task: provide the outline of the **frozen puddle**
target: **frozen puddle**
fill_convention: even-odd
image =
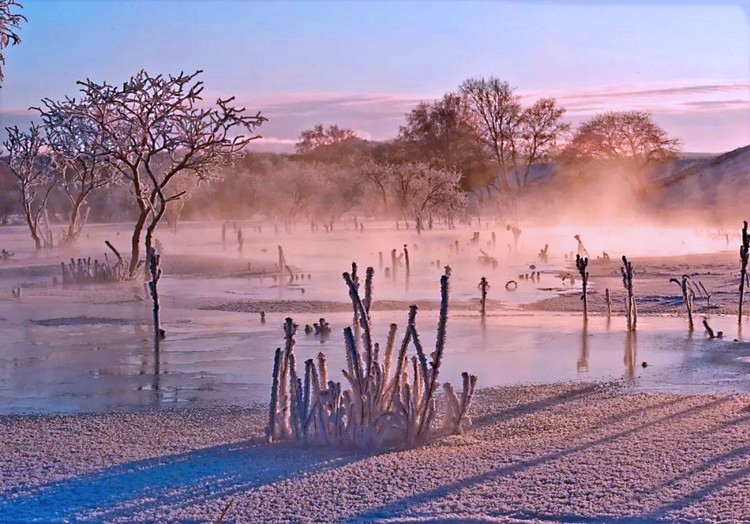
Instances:
[[[75,315],[24,322],[21,328],[7,325],[4,350],[0,356],[0,413],[99,411],[148,407],[238,405],[265,402],[269,392],[273,350],[283,342],[281,326],[286,313],[269,313],[263,325],[257,314],[208,311],[187,319],[187,311],[167,311],[164,326],[169,334],[157,355],[153,349],[149,321],[124,319],[116,316]],[[714,317],[711,326],[728,334],[725,340],[707,340],[702,330],[689,334],[683,317],[646,317],[639,319],[637,334],[627,334],[622,317],[592,317],[584,331],[580,315],[507,313],[487,316],[484,322],[474,312],[460,311],[450,314],[447,347],[441,378],[458,384],[462,370],[478,375],[481,387],[501,385],[624,378],[637,390],[701,393],[750,391],[750,344],[734,341],[736,328],[734,317]],[[324,314],[334,331],[326,342],[304,332],[304,325],[316,322],[321,314],[295,314],[299,327],[296,350],[298,366],[321,351],[327,353],[331,378],[342,379],[339,370],[346,366],[341,331],[351,320],[351,313]],[[376,340],[383,342],[390,322],[405,325],[406,311],[373,312]],[[437,311],[419,311],[417,324],[426,349],[434,345]]]

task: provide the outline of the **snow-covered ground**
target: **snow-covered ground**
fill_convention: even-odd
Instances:
[[[750,396],[634,394],[622,382],[516,387],[482,390],[474,409],[474,427],[467,435],[451,437],[422,448],[376,454],[262,443],[264,411],[219,409],[62,416],[0,417],[1,522],[217,522],[224,512],[223,522],[561,522],[571,523],[744,522],[750,521]]]

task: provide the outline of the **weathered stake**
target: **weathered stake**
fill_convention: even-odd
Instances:
[[[743,220],[742,239],[742,244],[740,247],[741,275],[739,287],[739,298],[738,321],[740,324],[742,320],[742,314],[744,295],[744,287],[746,278],[748,261],[750,250],[750,234],[748,234],[748,222]]]
[[[583,302],[583,318],[585,323],[588,320],[587,316],[588,311],[587,306],[587,286],[588,282],[589,274],[586,270],[589,261],[588,257],[581,257],[580,255],[576,255],[576,266],[582,279],[582,294],[581,299]]]

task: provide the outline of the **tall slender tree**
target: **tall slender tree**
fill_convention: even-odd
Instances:
[[[502,191],[509,193],[511,189],[509,178],[509,173],[513,170],[516,151],[516,142],[518,131],[522,118],[522,108],[519,97],[508,83],[493,77],[487,78],[473,78],[465,80],[460,86],[460,91],[470,102],[472,110],[475,113],[483,140],[492,153],[498,169],[496,177]]]
[[[550,160],[557,152],[559,145],[570,129],[570,124],[562,120],[566,110],[558,104],[555,98],[543,98],[538,100],[531,106],[523,110],[520,121],[519,138],[513,152],[514,160],[514,167],[518,188],[527,187],[532,166],[537,163]]]

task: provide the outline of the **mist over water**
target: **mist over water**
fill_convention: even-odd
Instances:
[[[625,379],[639,390],[702,391],[742,391],[750,385],[746,377],[750,349],[738,341],[736,320],[707,309],[713,327],[727,332],[725,340],[707,340],[701,329],[688,334],[676,287],[665,294],[650,292],[637,261],[655,259],[667,272],[683,272],[681,255],[714,254],[734,266],[737,237],[719,230],[658,228],[653,226],[522,227],[516,252],[514,236],[505,223],[476,218],[470,227],[416,231],[391,222],[364,221],[363,231],[342,220],[331,233],[311,233],[300,226],[290,234],[275,232],[273,225],[238,222],[246,241],[240,254],[230,222],[224,243],[221,239],[222,222],[184,223],[176,234],[160,232],[164,274],[160,283],[163,328],[168,332],[158,354],[153,351],[149,298],[141,282],[65,287],[52,281],[60,275],[59,261],[68,257],[105,255],[104,239],[121,246],[129,239],[127,225],[91,225],[75,250],[66,253],[30,250],[23,228],[4,228],[2,243],[17,254],[0,268],[0,289],[24,288],[22,298],[0,302],[0,325],[5,333],[0,368],[2,412],[92,411],[187,405],[251,404],[268,400],[273,350],[284,342],[281,325],[288,315],[299,324],[296,351],[300,362],[325,351],[334,378],[345,365],[342,331],[352,320],[351,307],[341,275],[356,260],[361,280],[368,265],[375,269],[373,322],[376,337],[382,344],[391,321],[404,328],[409,303],[419,304],[417,324],[426,349],[434,345],[440,278],[446,265],[452,266],[448,343],[440,379],[457,383],[462,371],[478,374],[481,386],[578,380]],[[613,297],[620,297],[619,258],[624,254],[636,262],[636,293],[646,308],[650,299],[666,301],[669,310],[640,318],[636,335],[629,339],[618,301],[609,319],[603,311],[603,286],[610,286]],[[597,275],[591,277],[589,302],[594,310],[584,332],[580,311],[580,283],[572,260],[579,248],[575,235],[579,235]],[[303,330],[323,316],[332,325],[332,333],[325,341]],[[490,283],[486,318],[479,314],[479,280],[484,275]],[[532,304],[565,296],[573,305],[546,311]],[[405,243],[410,256],[409,279],[403,259],[392,274],[392,249],[402,260]],[[279,244],[293,275],[276,271]],[[538,253],[548,243],[548,262],[542,262]],[[606,252],[612,261],[595,260]]]

